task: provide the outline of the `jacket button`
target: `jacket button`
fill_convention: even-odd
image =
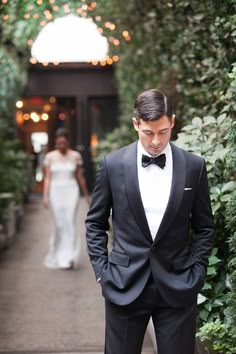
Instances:
[[[156,246],[153,246],[152,249],[153,252],[156,248]]]

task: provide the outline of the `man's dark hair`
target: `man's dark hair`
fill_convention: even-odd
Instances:
[[[64,128],[58,128],[55,133],[55,139],[61,137],[63,137],[68,140],[68,136],[69,138],[67,130]]]
[[[166,115],[170,120],[173,115],[172,103],[171,98],[165,95],[160,91],[156,89],[148,89],[139,94],[136,99],[134,106],[134,119],[135,117],[139,123],[140,119],[145,120],[143,121],[157,120]]]

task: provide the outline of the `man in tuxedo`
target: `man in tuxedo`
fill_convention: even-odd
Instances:
[[[98,172],[86,223],[88,252],[97,280],[101,285],[103,295],[105,299],[106,321],[105,354],[141,354],[143,341],[148,322],[152,317],[157,342],[158,354],[194,354],[197,296],[203,285],[215,232],[209,196],[206,167],[203,159],[181,149],[169,142],[175,119],[172,109],[171,99],[155,88],[143,92],[135,99],[133,125],[138,134],[139,140],[105,157]],[[114,237],[112,249],[108,255],[108,235],[110,214],[112,219]]]

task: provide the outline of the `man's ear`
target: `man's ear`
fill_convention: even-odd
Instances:
[[[138,131],[139,127],[139,124],[136,118],[133,117],[132,119],[133,125],[135,130]]]
[[[171,120],[171,128],[173,128],[175,124],[175,114],[173,114]]]

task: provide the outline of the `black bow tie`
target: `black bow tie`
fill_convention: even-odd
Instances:
[[[158,166],[163,169],[165,167],[166,161],[166,155],[164,154],[162,154],[156,157],[150,157],[146,155],[142,155],[142,167],[144,167],[144,168],[150,165],[150,164],[154,164]]]

